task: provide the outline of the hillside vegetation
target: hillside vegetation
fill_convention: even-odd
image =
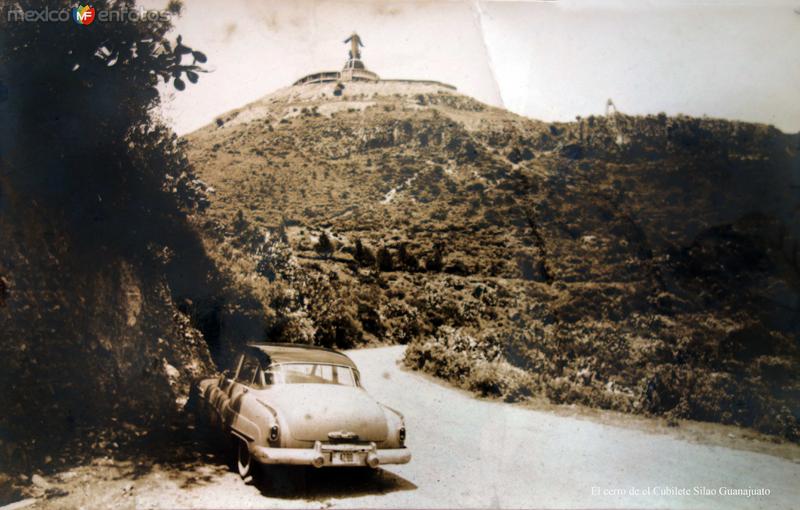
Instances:
[[[313,342],[341,347],[380,342],[408,343],[406,363],[476,391],[514,401],[542,394],[555,403],[577,403],[631,412],[741,424],[798,441],[800,410],[798,203],[800,138],[763,125],[684,117],[611,115],[550,124],[523,118],[432,84],[325,84],[288,88],[226,115],[184,139],[188,156],[207,188],[210,204],[203,229],[209,251],[267,311],[261,334],[272,341]]]

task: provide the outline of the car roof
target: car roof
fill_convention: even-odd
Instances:
[[[266,354],[269,364],[300,362],[334,364],[347,366],[355,369],[356,367],[352,360],[344,354],[333,349],[309,345],[297,344],[256,343],[252,343],[247,345],[250,350],[262,355]]]

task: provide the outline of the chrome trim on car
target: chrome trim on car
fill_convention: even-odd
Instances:
[[[276,448],[260,446],[251,444],[250,449],[251,455],[258,461],[264,464],[278,464],[311,465],[317,467],[340,465],[333,462],[332,453],[350,453],[363,454],[363,462],[351,464],[355,466],[369,466],[374,468],[386,464],[404,464],[409,462],[411,458],[410,450],[405,448],[393,449],[378,449],[375,443],[363,444],[332,444],[316,441],[314,448]]]
[[[271,406],[266,403],[261,399],[256,397],[256,401],[268,410],[273,416],[277,423],[278,417],[276,410]]]
[[[386,409],[396,414],[402,420],[404,420],[404,416],[402,413],[395,409],[389,406],[379,402],[379,406],[380,405]]]
[[[243,432],[242,432],[234,427],[231,427],[231,433],[244,440],[248,442],[253,442],[254,438]]]
[[[355,433],[350,431],[332,431],[327,434],[328,438],[332,440],[358,440],[359,436]]]

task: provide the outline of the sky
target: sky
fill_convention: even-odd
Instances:
[[[800,0],[636,0],[462,1],[364,0],[185,0],[182,17],[176,19],[173,36],[182,35],[185,43],[207,54],[209,72],[180,94],[165,86],[163,115],[181,135],[210,123],[216,116],[260,98],[312,72],[341,69],[349,47],[342,42],[355,29],[363,39],[362,57],[368,68],[385,78],[433,79],[455,85],[461,93],[529,117],[550,121],[603,113],[610,97],[620,111],[632,114],[657,113],[703,115],[767,123],[789,132],[800,132],[800,13]],[[161,8],[164,1],[145,0],[145,7]]]

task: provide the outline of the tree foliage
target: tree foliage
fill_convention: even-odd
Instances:
[[[380,271],[386,272],[390,272],[394,270],[394,259],[392,254],[389,249],[383,246],[378,250],[377,257],[377,264]]]
[[[356,239],[355,246],[354,257],[357,262],[363,267],[371,267],[376,264],[376,260],[375,256],[373,252],[369,247],[364,245],[360,239]]]
[[[140,254],[145,247],[164,244],[182,223],[183,212],[195,206],[197,197],[191,189],[191,170],[176,137],[154,114],[160,101],[159,86],[169,82],[182,91],[186,80],[196,82],[206,55],[185,45],[179,35],[174,44],[166,36],[172,25],[168,16],[139,21],[121,15],[136,8],[133,0],[102,0],[91,4],[97,10],[121,13],[115,21],[97,22],[84,26],[71,22],[35,22],[15,20],[8,10],[71,9],[70,2],[23,2],[7,4],[0,9],[0,75],[7,98],[0,106],[3,118],[0,134],[0,183],[6,212],[16,212],[20,221],[38,221],[65,235],[71,245],[91,251],[100,249],[127,256]],[[169,4],[172,13],[180,11],[178,3]]]
[[[325,257],[330,257],[333,253],[335,249],[333,243],[327,233],[323,231],[319,237],[318,241],[315,246],[315,250],[320,254]]]

